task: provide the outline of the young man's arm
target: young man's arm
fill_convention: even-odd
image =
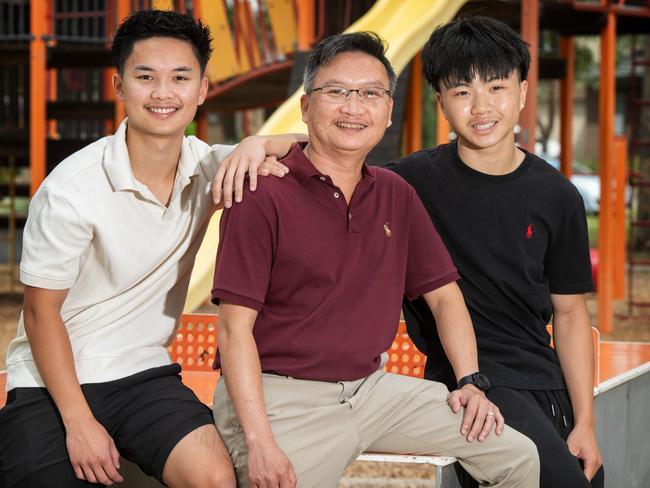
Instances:
[[[593,394],[593,381],[594,361],[591,328],[584,294],[567,295],[551,294],[553,309],[553,331],[555,348],[560,362],[573,408],[574,418],[574,427],[567,440],[569,450],[585,463],[583,470],[587,478],[591,479],[602,464],[601,458],[595,436],[595,424]]]
[[[66,432],[66,446],[76,477],[82,480],[107,485],[123,481],[119,473],[119,454],[112,439],[103,427],[94,417],[80,387],[76,374],[72,350],[68,334],[60,314],[62,305],[69,290],[51,290],[26,286],[24,292],[24,304],[23,313],[25,329],[36,365],[41,376],[60,413]]]
[[[477,349],[476,340],[470,317],[460,290],[455,281],[423,295],[434,317],[441,342],[454,371],[457,380],[465,376],[478,371]],[[457,413],[461,406],[465,407],[465,411],[461,431],[462,435],[466,435],[469,442],[477,439],[483,442],[494,426],[497,434],[501,435],[504,425],[504,419],[500,412],[498,407],[488,400],[483,392],[472,385],[465,385],[461,389],[453,391],[449,398],[449,404],[453,411]]]
[[[220,204],[222,196],[226,208],[232,207],[233,193],[235,202],[240,202],[242,198],[245,176],[249,175],[249,186],[251,191],[255,191],[257,184],[257,174],[265,176],[271,174],[282,177],[289,171],[287,167],[277,161],[288,153],[292,144],[299,142],[306,141],[307,136],[303,134],[287,134],[274,136],[251,136],[243,139],[232,152],[221,161],[213,181],[212,193],[215,204]]]
[[[257,349],[252,332],[257,312],[249,308],[232,304],[222,299],[220,304],[218,329],[222,372],[227,390],[243,430],[248,449],[248,473],[252,485],[262,488],[273,487],[292,488],[296,486],[296,477],[291,463],[275,442],[266,413],[262,385],[261,368]]]

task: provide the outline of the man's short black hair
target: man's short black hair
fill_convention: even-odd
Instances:
[[[476,76],[485,81],[506,78],[516,69],[521,82],[527,79],[530,62],[530,55],[527,43],[505,23],[488,17],[480,16],[473,16],[452,21],[435,29],[421,52],[424,76],[432,88],[439,91],[443,84],[448,87],[455,86],[462,82],[470,82]]]
[[[367,54],[379,60],[385,66],[389,81],[389,90],[392,95],[396,86],[396,75],[390,63],[385,55],[387,47],[382,38],[377,34],[373,32],[356,32],[352,33],[338,34],[327,37],[319,42],[314,48],[310,54],[304,71],[303,82],[304,88],[306,93],[310,93],[313,89],[313,81],[317,72],[320,67],[326,66],[333,61],[336,56],[348,52],[359,52]]]
[[[112,46],[112,53],[117,70],[122,74],[126,60],[132,53],[134,44],[139,41],[157,37],[169,37],[189,42],[198,61],[203,75],[212,51],[209,27],[187,15],[171,11],[159,10],[142,10],[130,14],[117,29]]]

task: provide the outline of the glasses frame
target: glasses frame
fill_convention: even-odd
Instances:
[[[330,100],[333,103],[341,104],[350,100],[352,93],[356,93],[358,100],[362,103],[367,104],[371,104],[383,99],[386,97],[383,95],[375,99],[366,98],[361,95],[361,91],[368,90],[375,90],[383,92],[389,98],[393,97],[391,91],[382,87],[367,87],[351,89],[336,85],[327,85],[311,89],[308,93],[309,96],[314,92],[319,91],[324,95],[323,90],[329,88],[336,88],[348,93],[340,101],[334,98]]]

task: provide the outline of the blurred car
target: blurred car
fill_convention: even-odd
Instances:
[[[587,214],[595,214],[599,212],[600,190],[600,177],[588,167],[582,163],[574,160],[572,164],[573,173],[570,180],[577,189],[583,200]],[[550,164],[559,171],[560,167],[560,163],[559,159],[540,153],[539,156]]]

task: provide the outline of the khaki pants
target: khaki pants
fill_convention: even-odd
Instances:
[[[301,380],[263,373],[263,387],[267,413],[276,442],[292,463],[300,488],[336,488],[344,471],[363,451],[406,454],[454,456],[479,483],[486,486],[539,488],[539,461],[536,447],[529,439],[508,426],[500,437],[492,432],[486,441],[469,443],[459,432],[463,413],[454,414],[446,403],[448,388],[439,383],[378,371],[366,378],[350,382],[325,382]],[[247,472],[247,449],[244,434],[221,378],[215,391],[214,412],[216,425],[234,463],[239,487],[250,487]]]

